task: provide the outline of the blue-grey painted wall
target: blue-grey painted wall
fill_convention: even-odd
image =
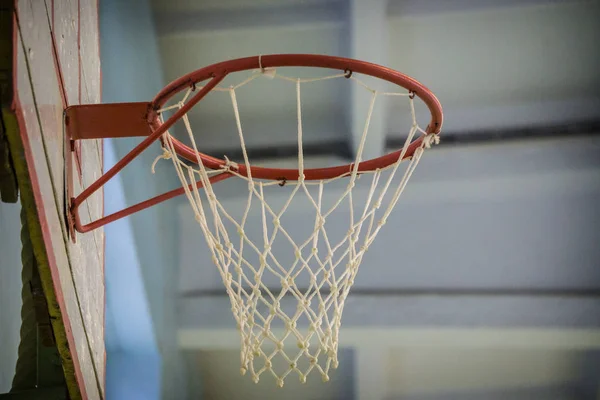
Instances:
[[[115,399],[129,399],[133,400],[142,399],[155,399],[159,397],[155,384],[161,380],[159,367],[157,368],[159,361],[155,355],[133,355],[123,352],[114,352],[110,354],[112,359],[107,370],[107,383],[106,397],[108,400]]]

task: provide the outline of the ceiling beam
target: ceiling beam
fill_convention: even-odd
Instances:
[[[350,46],[351,58],[363,60],[386,66],[388,49],[387,0],[350,0]],[[352,145],[355,156],[358,151],[363,133],[366,128],[366,122],[373,94],[359,84],[351,85],[349,125],[351,127]],[[373,111],[368,128],[368,133],[361,159],[366,160],[381,156],[385,150],[386,112],[385,96],[378,96],[373,107]],[[374,85],[375,90],[380,89]]]
[[[205,9],[193,9],[182,11],[160,11],[160,17],[156,18],[156,28],[158,36],[186,33],[197,34],[216,31],[255,28],[293,27],[306,25],[331,24],[342,24],[347,18],[347,1],[336,0],[329,2],[304,4],[256,6],[252,7]]]
[[[427,326],[445,329],[464,327],[483,329],[525,328],[544,327],[550,329],[565,329],[600,328],[600,315],[593,311],[600,309],[600,297],[594,296],[569,297],[557,296],[469,295],[446,296],[434,295],[410,295],[402,296],[368,295],[362,296],[351,292],[346,301],[344,311],[344,327],[349,328],[369,329],[375,327],[391,329],[410,328]],[[235,328],[235,322],[231,313],[231,305],[227,294],[220,297],[185,298],[180,300],[179,328],[202,329]],[[281,301],[282,309],[295,309],[298,305],[294,298],[284,297]]]
[[[414,15],[439,14],[453,12],[471,12],[495,8],[517,7],[547,5],[563,2],[562,0],[505,0],[501,1],[493,0],[455,0],[451,1],[445,0],[429,0],[425,1],[419,0],[391,0],[389,5],[388,12],[391,15]]]
[[[370,328],[342,327],[339,344],[340,348],[361,346],[376,339],[381,346],[412,348],[473,348],[477,349],[494,348],[513,349],[576,350],[585,350],[600,349],[600,330],[596,329],[504,328],[497,329],[464,327],[454,328]],[[179,344],[181,349],[203,349],[210,350],[229,349],[239,347],[240,339],[239,333],[235,328],[229,329],[210,329],[180,328],[178,336]]]

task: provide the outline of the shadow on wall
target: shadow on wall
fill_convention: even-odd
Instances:
[[[167,235],[161,239],[162,233],[159,208],[154,208],[106,226],[106,266],[107,306],[106,336],[107,358],[107,398],[112,399],[130,399],[134,398],[155,399],[161,398],[161,392],[173,393],[178,398],[184,398],[178,388],[183,386],[176,383],[182,374],[177,365],[174,326],[170,319],[176,317],[168,300],[174,297],[169,294],[169,277],[176,269],[165,269],[164,248],[170,248],[173,235]],[[103,82],[103,103],[149,100],[162,86],[161,68],[156,48],[154,26],[149,0],[133,0],[125,2],[117,0],[100,1],[100,39]],[[157,194],[161,179],[149,173],[149,167],[156,154],[152,151],[147,151],[119,175],[111,180],[105,187],[105,210],[107,214]],[[140,141],[136,137],[105,142],[105,167],[112,165]]]
[[[145,292],[130,221],[123,219],[105,226],[106,240],[106,308],[107,388],[107,398],[112,399],[160,399],[160,356],[158,352]],[[105,187],[105,210],[107,214],[122,208],[126,204],[121,178],[115,177]],[[111,141],[106,141],[104,146],[105,166],[110,167],[117,161]]]
[[[11,389],[17,358],[18,347],[20,342],[21,312],[21,290],[22,286],[21,275],[22,268],[20,234],[21,227],[20,216],[21,207],[17,204],[8,204],[0,201],[0,312],[0,393],[6,393]]]

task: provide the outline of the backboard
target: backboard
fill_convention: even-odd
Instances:
[[[17,121],[41,233],[40,250],[47,258],[47,281],[44,290],[51,314],[57,316],[53,322],[54,333],[62,360],[70,398],[104,399],[105,373],[104,322],[105,312],[104,259],[104,231],[100,229],[86,235],[77,234],[75,244],[69,236],[66,221],[66,183],[72,178],[73,189],[78,193],[102,174],[102,140],[90,140],[72,147],[65,138],[63,126],[63,111],[68,105],[98,103],[101,96],[101,82],[97,0],[42,0],[30,1],[16,1],[13,40],[13,111]],[[84,204],[81,215],[84,219],[97,218],[103,214],[103,196],[100,190]],[[69,162],[73,163],[73,176],[69,178],[65,167]]]

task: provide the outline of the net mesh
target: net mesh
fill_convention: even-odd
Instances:
[[[369,107],[352,170],[333,179],[310,181],[304,179],[303,131],[301,90],[304,84],[325,80],[349,78],[345,73],[309,79],[292,78],[279,74],[273,69],[262,69],[237,85],[212,89],[229,94],[243,156],[243,162],[250,167],[236,93],[239,88],[262,76],[279,79],[295,85],[297,109],[298,179],[292,182],[254,180],[250,171],[246,177],[238,174],[235,162],[227,160],[220,170],[207,169],[198,155],[196,167],[180,159],[174,149],[172,137],[168,132],[163,135],[164,158],[171,159],[197,221],[204,235],[214,263],[219,271],[231,302],[231,308],[241,336],[241,373],[249,372],[256,383],[263,374],[271,374],[281,387],[289,374],[295,373],[303,383],[312,371],[318,371],[324,381],[328,381],[330,369],[337,368],[338,339],[344,305],[364,255],[384,225],[426,149],[438,140],[438,135],[426,133],[417,123],[413,96],[409,93],[377,91],[353,75],[348,79],[370,93]],[[398,161],[384,168],[358,173],[376,101],[379,96],[401,96],[407,99],[412,123]],[[209,180],[211,176],[225,172],[236,175],[247,182],[248,193],[241,215],[236,215],[219,200]],[[311,231],[299,236],[293,222],[289,227],[283,221],[285,212],[297,205],[293,200],[301,197],[311,213],[301,215],[304,221],[310,221]],[[345,204],[343,215],[347,229],[338,239],[328,236],[328,224],[341,204]],[[284,201],[276,206],[268,200],[267,189],[278,190],[283,183],[288,189]],[[411,158],[402,163],[406,150],[416,135],[424,135],[422,143]],[[329,204],[325,205],[325,189],[334,181],[344,182]],[[166,111],[182,108],[195,88],[190,88],[180,101],[159,111],[161,119]],[[198,151],[188,115],[184,114],[182,120],[193,149]],[[364,180],[371,177],[360,203],[354,191],[358,179]],[[199,180],[203,183],[203,193],[193,184]],[[252,219],[251,211],[254,207],[258,219]],[[406,166],[401,173],[397,173],[401,164]],[[249,229],[257,235],[248,234]]]

